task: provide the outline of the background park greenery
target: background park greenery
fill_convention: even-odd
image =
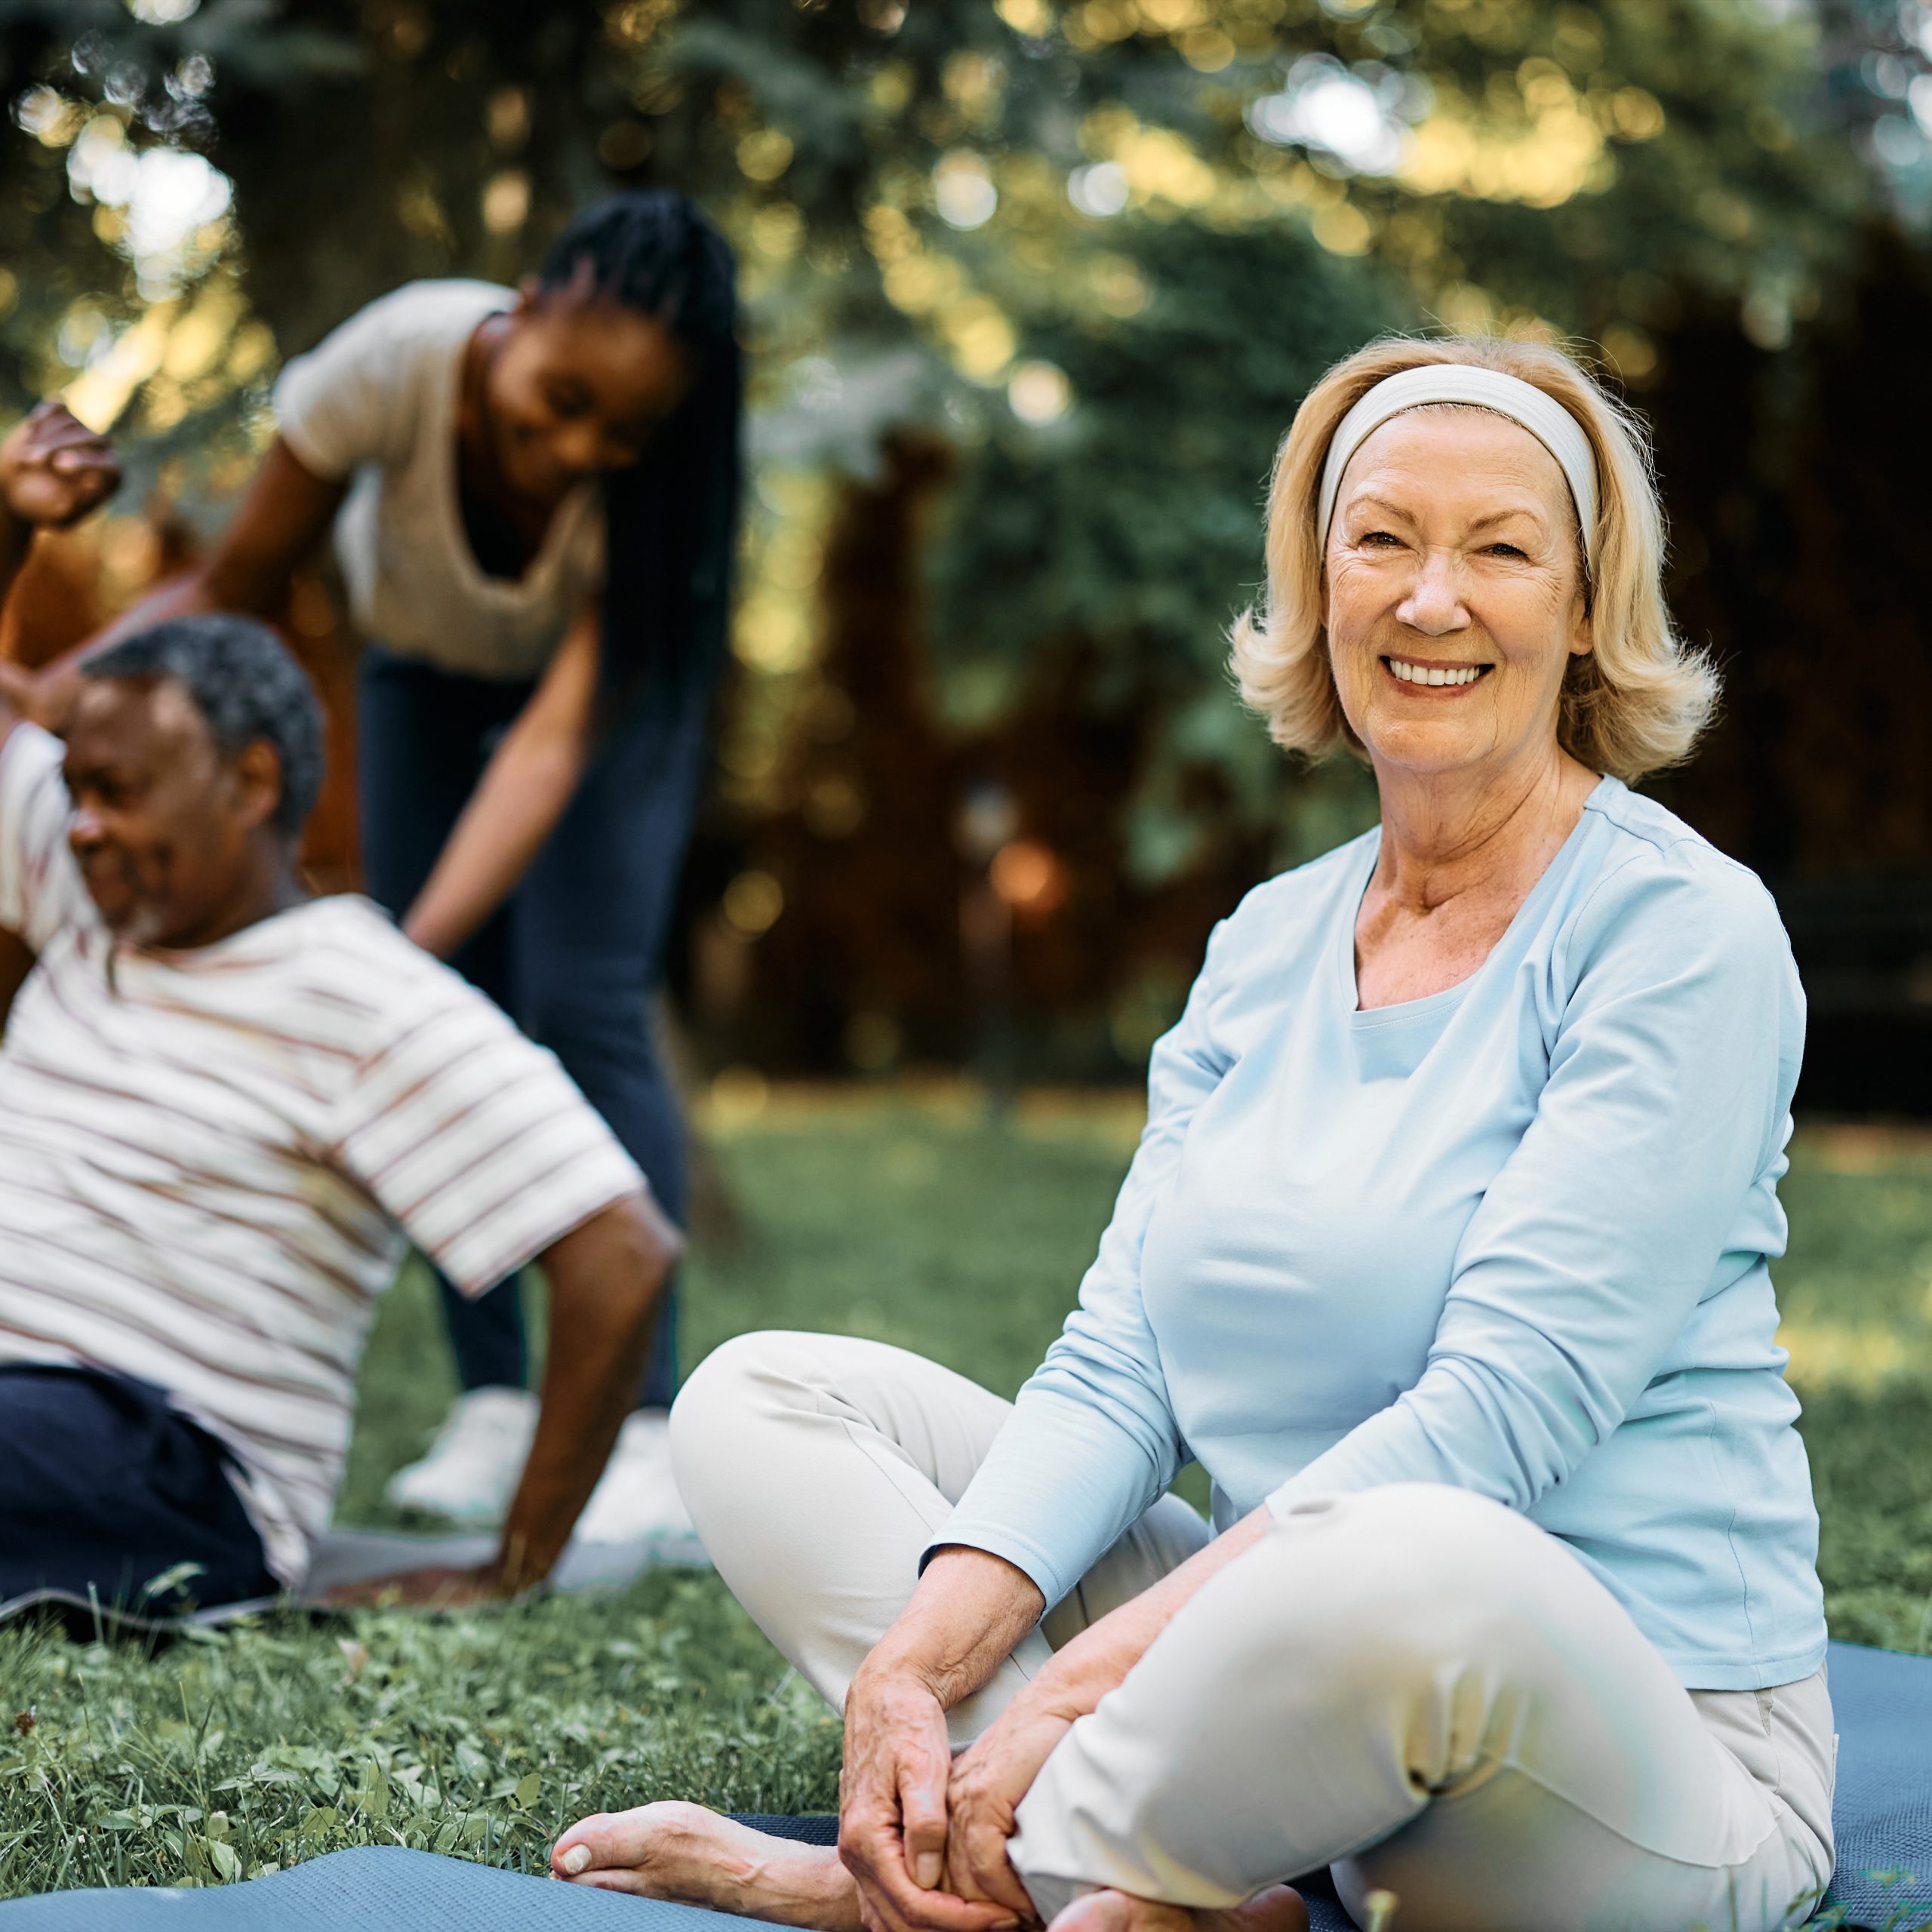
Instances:
[[[1376,329],[1435,323],[1577,337],[1655,420],[1676,530],[1672,594],[1687,629],[1728,660],[1733,694],[1725,731],[1667,796],[1781,888],[1820,877],[1932,875],[1932,669],[1916,640],[1930,592],[1932,386],[1915,377],[1932,324],[1923,223],[1932,199],[1932,8],[1903,0],[0,0],[0,75],[12,112],[0,146],[0,385],[17,404],[57,387],[123,438],[134,463],[123,508],[168,510],[115,531],[39,609],[42,632],[128,592],[217,519],[269,429],[266,389],[280,360],[398,281],[457,272],[514,279],[577,205],[617,183],[668,182],[702,195],[743,259],[758,460],[735,669],[673,977],[711,1061],[869,1069],[968,1054],[1004,1001],[1024,1064],[1081,1075],[1129,1070],[1174,1010],[1208,925],[1249,883],[1359,823],[1370,804],[1354,767],[1290,769],[1231,700],[1221,666],[1226,623],[1260,577],[1258,497],[1271,448],[1312,374]],[[1008,844],[1012,959],[976,963],[959,945],[959,908],[986,863],[961,816],[988,802]],[[319,640],[335,626],[324,585],[297,598],[291,630]]]
[[[281,1617],[187,1640],[156,1657],[16,1627],[0,1631],[0,1897],[72,1884],[225,1879],[350,1844],[406,1842],[540,1871],[555,1832],[583,1811],[676,1795],[738,1810],[824,1810],[835,1800],[838,1730],[709,1574],[662,1571],[615,1594],[544,1599],[439,1619],[379,1610],[321,1623]],[[692,1356],[740,1329],[788,1324],[858,1333],[921,1349],[1004,1393],[1014,1391],[1058,1326],[1105,1217],[1138,1124],[1131,1103],[1037,1098],[1001,1125],[958,1088],[921,1103],[778,1091],[756,1112],[714,1118],[715,1141],[743,1217],[735,1235],[703,1241],[691,1272],[685,1340]],[[1932,1152],[1885,1136],[1840,1129],[1802,1139],[1786,1192],[1795,1226],[1792,1254],[1777,1272],[1825,1527],[1822,1566],[1837,1636],[1932,1653]],[[411,1272],[386,1304],[365,1372],[343,1518],[380,1520],[381,1483],[439,1419],[451,1384],[426,1279]]]
[[[274,370],[363,302],[411,275],[521,273],[575,205],[617,183],[668,182],[701,195],[743,260],[757,460],[733,675],[673,977],[696,1063],[717,1081],[711,1214],[692,1272],[687,1358],[743,1327],[823,1325],[913,1344],[1010,1392],[1060,1321],[1127,1157],[1132,1103],[983,1115],[875,1095],[793,1105],[743,1064],[866,1071],[981,1051],[997,1007],[1023,1066],[1123,1075],[1171,1015],[1211,922],[1255,878],[1352,829],[1370,803],[1353,768],[1290,768],[1233,704],[1220,668],[1226,621],[1258,579],[1260,486],[1274,441],[1313,374],[1374,330],[1432,323],[1580,337],[1654,423],[1675,531],[1671,596],[1685,629],[1726,657],[1732,696],[1724,729],[1664,795],[1779,886],[1823,1015],[1838,984],[1871,1009],[1842,881],[1888,918],[1924,904],[1932,871],[1931,383],[1930,9],[1911,0],[0,0],[0,403],[63,389],[130,456],[120,517],[51,556],[11,648],[35,655],[177,561],[219,518],[267,434]],[[226,1878],[350,1842],[405,1841],[528,1866],[579,1811],[673,1792],[741,1808],[811,1809],[832,1801],[837,1733],[709,1576],[661,1573],[624,1592],[426,1620],[398,1613],[264,1623],[142,1654],[0,1632],[0,1894],[84,1883]],[[1932,1651],[1932,1189],[1915,1143],[1841,1127],[1802,1140],[1788,1190],[1794,1247],[1778,1275],[1825,1523],[1823,1567],[1837,1635]],[[417,1450],[449,1393],[428,1297],[412,1273],[387,1305],[366,1380],[343,1518],[379,1521],[383,1476]],[[334,593],[320,578],[300,587],[288,630],[338,692]],[[959,935],[998,847],[1011,949],[975,959]],[[1922,1106],[1907,1029],[1885,1011],[1879,1097]],[[1922,1008],[1932,912],[1897,961]]]

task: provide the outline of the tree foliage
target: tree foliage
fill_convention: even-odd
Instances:
[[[1260,491],[1271,451],[1310,379],[1332,358],[1380,328],[1431,323],[1577,337],[1640,397],[1673,405],[1671,345],[1687,318],[1724,338],[1773,395],[1884,204],[1884,186],[1847,140],[1846,75],[1897,128],[1917,69],[1914,0],[1894,20],[1706,0],[0,0],[0,66],[14,115],[0,158],[0,377],[18,400],[66,384],[179,495],[217,501],[266,434],[266,387],[279,359],[398,281],[453,272],[515,279],[577,205],[615,183],[669,182],[700,195],[734,240],[743,264],[760,475],[722,785],[741,841],[845,788],[792,863],[840,863],[892,826],[867,820],[866,801],[896,787],[828,740],[861,638],[834,634],[866,596],[817,601],[828,536],[863,556],[863,514],[921,546],[918,569],[883,558],[881,575],[922,604],[880,629],[921,660],[894,688],[927,693],[933,737],[897,736],[929,773],[939,743],[956,781],[1012,766],[1047,709],[1091,720],[1118,755],[1088,887],[1124,920],[1166,881],[1208,878],[1208,897],[1331,831],[1360,801],[1354,780],[1291,771],[1232,703],[1220,668],[1227,620],[1260,577]],[[912,428],[946,447],[950,481],[916,517],[881,505],[882,439]],[[1120,997],[1134,950],[1095,942],[1078,983],[1091,999]],[[927,914],[943,924],[958,884],[941,867]]]
[[[22,387],[54,380],[66,306],[85,293],[116,328],[146,305],[101,245],[137,254],[127,201],[104,198],[99,150],[202,149],[233,184],[233,205],[171,278],[189,285],[210,262],[234,272],[282,349],[301,347],[370,297],[414,275],[515,275],[574,205],[612,180],[669,180],[703,195],[742,245],[768,391],[795,355],[915,340],[967,383],[989,385],[1088,297],[1084,323],[1131,332],[1136,269],[1187,277],[1189,248],[1226,237],[1386,263],[1421,315],[1581,331],[1640,382],[1684,289],[1721,294],[1766,341],[1810,312],[1869,184],[1815,109],[1815,27],[1740,0],[586,0],[541,8],[491,0],[4,0],[0,53],[17,125],[0,173],[14,302],[5,337]],[[1251,407],[1230,385],[1222,411]]]

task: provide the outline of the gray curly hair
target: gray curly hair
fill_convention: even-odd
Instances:
[[[281,794],[272,822],[285,838],[298,836],[318,796],[324,771],[324,719],[321,706],[307,675],[272,630],[254,619],[226,614],[206,614],[167,619],[86,657],[78,668],[89,678],[140,681],[168,679],[179,684],[192,700],[222,753],[232,756],[251,743],[265,740],[276,752],[281,768]]]

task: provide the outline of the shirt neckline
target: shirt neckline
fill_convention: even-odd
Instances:
[[[1405,1023],[1431,1017],[1458,1006],[1508,941],[1550,893],[1570,863],[1592,811],[1599,810],[1610,791],[1620,784],[1612,775],[1601,777],[1586,798],[1574,825],[1519,904],[1504,930],[1475,970],[1454,985],[1417,998],[1367,1010],[1361,1008],[1354,952],[1354,935],[1361,903],[1373,877],[1383,832],[1379,823],[1364,838],[1359,872],[1343,897],[1344,916],[1339,923],[1336,957],[1350,1024],[1358,1029]]]
[[[177,948],[133,945],[109,936],[110,949],[121,958],[187,973],[248,962],[251,953],[271,949],[285,936],[289,923],[311,918],[328,906],[368,903],[357,894],[318,894],[260,918],[217,941],[200,946]]]
[[[592,485],[580,483],[566,493],[554,509],[537,550],[521,575],[514,580],[493,577],[484,571],[477,559],[461,516],[456,431],[463,361],[476,328],[493,315],[504,312],[512,304],[503,300],[484,313],[463,335],[438,386],[438,416],[431,426],[432,447],[439,453],[435,464],[437,510],[455,572],[466,593],[511,608],[536,607],[552,592],[568,544],[586,509]]]

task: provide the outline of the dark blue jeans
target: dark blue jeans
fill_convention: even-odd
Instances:
[[[675,1094],[657,1060],[648,1022],[703,768],[706,709],[700,697],[679,718],[643,716],[601,745],[560,823],[505,906],[451,962],[538,1042],[550,1048],[646,1175],[660,1207],[681,1226],[686,1213],[685,1147]],[[531,694],[532,685],[456,675],[371,645],[362,657],[358,694],[358,798],[363,869],[370,896],[399,917],[423,884],[503,733]],[[442,1300],[462,1386],[525,1386],[528,1363],[522,1315],[513,1281],[468,1301],[442,1279]],[[667,1407],[677,1389],[675,1296],[666,1296],[638,1398],[641,1406]]]
[[[175,1614],[186,1609],[275,1595],[280,1587],[266,1568],[261,1542],[227,1473],[227,1454],[214,1438],[171,1409],[159,1387],[103,1371],[13,1364],[0,1365],[0,1601],[47,1587],[85,1597],[91,1587],[102,1604]],[[183,1563],[199,1565],[197,1573],[149,1597],[143,1586]]]

